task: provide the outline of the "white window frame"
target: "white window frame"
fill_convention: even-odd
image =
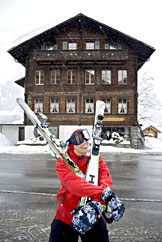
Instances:
[[[123,98],[122,100],[122,98],[118,100],[118,114],[127,114],[127,99]]]
[[[109,84],[110,86],[111,82],[111,70],[102,70],[101,78],[102,82],[101,80],[102,84]]]
[[[66,112],[69,113],[75,113],[76,112],[75,109],[76,105],[76,101],[75,98],[67,98],[66,105]]]
[[[89,69],[85,70],[85,84],[88,85],[94,85],[95,83],[95,70],[92,70]]]
[[[76,50],[77,48],[77,43],[68,43],[68,49],[71,50]]]
[[[118,70],[118,84],[121,85],[126,85],[127,83],[127,70]]]
[[[94,50],[95,48],[95,43],[93,42],[86,42],[86,49],[89,50]]]
[[[34,112],[39,113],[43,113],[43,98],[36,98],[34,101]]]
[[[45,71],[43,70],[36,70],[35,73],[35,85],[44,85],[45,75]]]
[[[89,114],[94,113],[94,102],[93,98],[86,98],[85,101],[85,113]]]
[[[59,99],[57,98],[51,98],[50,101],[50,113],[59,113]]]

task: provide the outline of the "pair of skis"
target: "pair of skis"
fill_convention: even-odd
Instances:
[[[68,155],[66,152],[66,146],[64,142],[59,140],[53,135],[52,135],[48,129],[47,117],[43,114],[39,113],[38,117],[22,99],[18,98],[17,102],[24,111],[28,118],[30,119],[34,126],[34,135],[37,137],[43,137],[47,142],[49,146],[52,151],[56,156],[61,158],[64,162],[70,169],[73,173],[91,183],[95,185],[98,185],[98,180],[99,158],[99,153],[100,145],[102,140],[101,136],[103,124],[102,123],[104,116],[105,103],[103,101],[99,101],[99,99],[96,103],[96,110],[94,123],[93,130],[93,140],[91,154],[91,158],[88,165],[86,175],[84,175],[80,169],[78,167]],[[80,206],[86,204],[89,199],[89,198],[82,197],[80,201]]]
[[[93,135],[92,133],[93,140],[91,152],[91,158],[88,165],[85,178],[89,183],[96,185],[98,185],[98,179],[99,161],[99,153],[100,145],[102,141],[101,135],[103,126],[103,123],[102,123],[104,116],[105,104],[103,101],[99,101],[99,99],[96,103],[96,110],[94,123],[93,130]],[[83,197],[82,197],[79,205],[82,206],[86,204],[90,199],[91,198]]]

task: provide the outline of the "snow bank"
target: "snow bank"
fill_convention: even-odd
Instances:
[[[27,139],[23,141],[19,141],[18,140],[17,145],[46,145],[47,142],[45,140],[41,140],[38,138],[30,138],[32,139]]]
[[[162,152],[162,141],[160,139],[149,137],[145,137],[145,148],[141,150],[137,149],[127,148],[119,148],[111,146],[101,146],[100,151],[101,152],[112,152],[129,153],[144,153],[149,152],[147,153],[152,152]],[[127,144],[130,142],[125,141],[123,142],[121,142]],[[109,144],[112,142],[109,142],[111,141],[107,142]]]
[[[104,140],[103,139],[102,144],[113,144],[111,145],[115,144],[114,140],[112,138],[109,140]],[[120,144],[125,144],[130,145],[130,141],[123,140]]]
[[[162,150],[162,141],[156,138],[150,137],[145,137],[145,146],[151,149],[157,149]]]
[[[41,142],[35,139],[29,140],[27,140],[23,142],[20,142],[18,143],[22,145],[14,146],[14,145],[10,140],[5,137],[6,136],[0,133],[0,153],[15,153],[15,154],[19,153],[23,154],[32,153],[49,153],[51,152],[49,146],[47,145],[45,145],[45,141],[41,141]],[[38,145],[33,145],[33,144],[37,144]]]
[[[21,145],[17,146],[12,146],[4,147],[0,147],[0,151],[1,155],[2,153],[6,154],[10,153],[11,154],[28,154],[45,153],[51,153],[50,149],[48,145],[43,146],[39,146],[38,144],[38,146],[24,145]]]

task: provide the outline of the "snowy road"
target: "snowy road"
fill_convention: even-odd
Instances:
[[[0,209],[1,213],[0,220],[0,242],[16,242],[20,241],[27,242],[44,242],[48,241],[49,227],[55,213],[56,205],[56,195],[59,188],[59,183],[55,171],[55,161],[50,154],[30,154],[26,155],[20,154],[0,154]],[[103,153],[102,157],[107,162],[113,178],[113,187],[116,194],[123,199],[126,206],[125,216],[118,222],[109,225],[110,241],[116,242],[125,241],[148,241],[162,241],[162,154],[149,154]]]

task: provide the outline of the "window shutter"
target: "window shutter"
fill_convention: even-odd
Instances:
[[[67,50],[67,41],[64,41],[62,44],[62,48],[63,50]]]
[[[45,50],[46,48],[46,46],[45,45],[41,45],[41,50]]]
[[[109,44],[107,42],[105,45],[105,49],[110,49]]]
[[[118,49],[122,49],[122,44],[118,44]]]
[[[58,50],[58,48],[57,44],[54,44],[54,50]]]
[[[96,50],[100,49],[100,41],[95,41],[95,48]]]

